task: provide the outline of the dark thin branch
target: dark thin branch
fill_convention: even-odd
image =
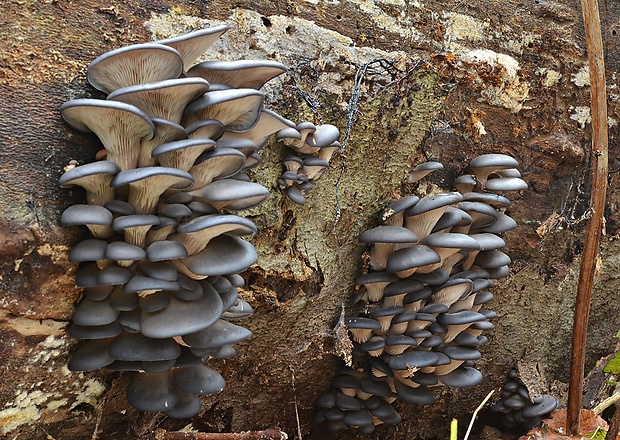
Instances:
[[[607,187],[608,165],[608,134],[606,92],[604,58],[600,20],[597,0],[582,0],[582,6],[587,47],[590,76],[592,127],[592,163],[590,211],[592,216],[586,227],[584,249],[581,262],[580,273],[574,312],[573,330],[567,415],[567,430],[570,435],[579,435],[582,400],[587,327],[600,241]]]

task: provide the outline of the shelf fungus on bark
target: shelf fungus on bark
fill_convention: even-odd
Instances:
[[[380,225],[361,233],[359,242],[370,245],[369,272],[356,278],[355,283],[359,289],[353,300],[364,300],[367,304],[364,314],[344,319],[353,340],[353,367],[341,369],[328,394],[318,399],[316,420],[325,423],[330,430],[356,428],[362,433],[372,433],[378,424],[400,424],[401,418],[391,405],[395,398],[421,405],[433,404],[433,387],[444,386],[460,388],[472,387],[483,381],[483,374],[473,366],[488,338],[481,333],[494,329],[491,321],[498,315],[484,306],[493,299],[493,279],[508,276],[511,259],[502,251],[506,242],[498,235],[518,226],[504,211],[510,204],[510,199],[496,193],[524,189],[527,185],[516,171],[517,161],[508,156],[496,154],[481,156],[471,161],[472,176],[468,175],[455,181],[458,192],[440,193],[421,198],[411,194],[388,204],[378,215]],[[409,176],[410,181],[443,167],[436,162],[417,166]],[[537,409],[549,403],[543,398]],[[508,407],[502,403],[500,409],[506,412]]]
[[[86,290],[68,334],[83,341],[68,363],[72,372],[101,369],[137,372],[127,387],[127,401],[141,411],[161,411],[173,418],[193,417],[200,409],[199,395],[218,393],[226,386],[221,374],[204,365],[210,358],[227,359],[236,355],[233,345],[252,335],[250,331],[228,321],[251,316],[253,308],[237,294],[244,281],[239,274],[258,260],[253,245],[241,238],[257,234],[256,225],[236,212],[257,206],[269,198],[268,189],[250,181],[244,170],[261,162],[258,152],[278,130],[294,129],[295,123],[263,107],[265,92],[258,90],[267,82],[286,71],[286,67],[274,61],[209,61],[193,65],[229,27],[220,25],[164,40],[117,49],[97,57],[87,68],[87,80],[108,99],[74,99],[60,106],[61,118],[73,129],[96,134],[104,148],[99,161],[69,169],[58,181],[62,188],[80,186],[86,190],[86,204],[69,207],[61,216],[62,226],[86,226],[93,235],[73,248],[69,259],[80,264],[75,283]],[[332,126],[323,126],[307,141],[317,150],[335,142],[339,131]]]

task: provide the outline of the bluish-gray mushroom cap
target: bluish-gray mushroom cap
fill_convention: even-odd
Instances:
[[[170,410],[176,406],[179,400],[179,395],[169,372],[156,374],[140,373],[135,375],[127,387],[127,401],[134,407],[141,411],[153,412]]]
[[[183,341],[191,347],[209,348],[213,348],[236,343],[251,336],[251,332],[243,327],[236,325],[224,320],[220,319],[210,326],[197,332],[183,335]]]
[[[196,365],[172,369],[172,377],[175,385],[180,391],[191,394],[212,394],[221,392],[225,386],[225,382],[222,376],[215,370],[200,364]]]

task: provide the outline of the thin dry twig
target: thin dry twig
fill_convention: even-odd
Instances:
[[[476,409],[473,413],[467,430],[463,440],[468,440],[470,434],[474,424],[476,418],[480,410],[483,408],[494,393],[495,390],[491,390]]]
[[[181,432],[177,431],[173,432],[167,431],[163,429],[157,429],[155,432],[155,440],[284,440],[288,439],[287,434],[277,429],[269,429],[262,431],[252,431],[237,433],[211,433],[189,432]]]
[[[298,440],[302,440],[301,428],[300,424],[296,393],[295,384],[295,379],[294,372],[293,368],[289,366],[289,367],[291,371],[291,380],[293,392],[295,413],[297,428]]]
[[[612,405],[615,404],[620,401],[620,393],[616,393],[611,396],[607,398],[600,403],[594,408],[593,409],[594,414],[599,415],[606,409]]]
[[[582,402],[587,327],[601,234],[606,196],[608,171],[608,132],[604,56],[601,31],[601,25],[597,0],[582,0],[582,6],[590,72],[592,128],[592,169],[590,205],[591,217],[586,227],[574,313],[571,357],[570,362],[569,392],[567,410],[567,432],[572,435],[578,435],[580,428],[580,413]]]

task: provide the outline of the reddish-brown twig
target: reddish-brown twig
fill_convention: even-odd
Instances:
[[[592,161],[590,213],[590,220],[586,226],[584,248],[580,269],[580,273],[574,312],[572,347],[570,369],[569,394],[567,412],[567,432],[572,435],[578,435],[580,422],[579,418],[582,401],[587,326],[599,248],[606,196],[608,167],[608,131],[604,57],[599,13],[597,0],[582,0],[582,5],[590,74],[592,129]]]

